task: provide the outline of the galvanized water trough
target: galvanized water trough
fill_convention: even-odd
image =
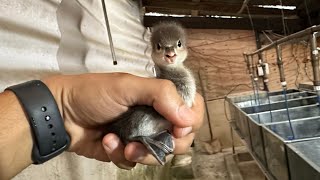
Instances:
[[[320,138],[320,109],[317,102],[317,96],[312,92],[301,92],[298,90],[288,90],[285,98],[281,91],[273,92],[269,93],[269,99],[265,92],[258,95],[251,94],[243,96],[235,96],[227,98],[232,119],[235,123],[236,128],[259,163],[267,170],[270,177],[280,180],[298,179],[296,173],[302,170],[294,169],[297,167],[293,162],[307,159],[300,157],[301,146],[295,145],[297,142],[301,144],[314,141]],[[316,165],[310,166],[310,162],[306,161],[304,167],[311,171],[308,174],[315,174],[313,177],[319,176],[319,166]],[[316,150],[320,157],[320,149]],[[258,96],[260,101],[253,99]],[[290,161],[288,158],[289,156],[294,158]],[[288,119],[292,120],[290,125]],[[293,134],[291,131],[293,128]],[[306,155],[302,157],[308,157]]]

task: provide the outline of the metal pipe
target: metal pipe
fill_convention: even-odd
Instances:
[[[251,71],[250,64],[248,58],[249,57],[245,54],[243,54],[245,62],[247,66],[247,69],[250,75],[252,74],[252,69]]]
[[[292,127],[291,120],[290,116],[288,103],[287,96],[287,84],[285,79],[283,63],[282,58],[282,54],[281,47],[278,43],[276,46],[277,62],[277,64],[279,69],[280,77],[281,84],[283,89],[283,93],[285,98],[286,107],[287,115],[289,121],[289,125],[292,133],[292,137],[289,138],[294,139],[295,139],[295,135]]]
[[[259,77],[257,71],[257,65],[254,63],[253,58],[252,56],[248,56],[251,57],[248,59],[251,59],[252,65],[253,76],[253,80],[257,83],[259,79],[258,80]]]
[[[286,87],[287,84],[285,79],[284,70],[282,58],[281,46],[279,45],[277,45],[276,48],[277,60],[277,64],[279,69],[280,77],[281,85],[284,87]]]
[[[311,60],[313,71],[313,75],[314,79],[313,83],[314,83],[315,90],[320,91],[320,80],[319,63],[319,50],[317,48],[317,38],[318,32],[313,32],[315,33],[312,33],[310,38],[311,50]]]
[[[317,31],[320,31],[320,25],[316,25],[318,26],[313,26],[301,31],[295,33],[287,36],[272,43],[254,52],[247,54],[248,55],[254,55],[260,53],[273,47],[280,44],[284,43],[293,39],[300,38],[302,37],[310,34]]]
[[[259,33],[257,30],[255,30],[255,34],[256,44],[257,49],[261,49],[262,47],[260,38]],[[262,59],[262,52],[259,52],[258,54],[257,52],[259,59]]]
[[[255,82],[254,70],[253,67],[254,67],[253,64],[253,60],[252,56],[245,56],[247,60],[247,65],[249,72],[249,74],[251,79],[252,85],[252,89],[253,87],[254,92],[256,92],[255,89],[256,91]],[[255,95],[255,99],[257,99],[256,97],[256,93]]]
[[[247,66],[247,70],[248,70],[252,85],[252,87],[255,93],[255,85],[253,71],[253,67],[252,62],[253,60],[251,55],[249,59],[249,56],[244,54],[244,58]],[[255,98],[256,100],[256,95]]]
[[[269,81],[267,72],[266,67],[266,65],[264,61],[262,55],[260,61],[260,62],[263,72],[264,75],[263,76],[264,89],[265,91],[269,91],[269,85],[268,87],[269,83],[268,85]]]
[[[247,6],[250,0],[244,0],[242,5],[240,9],[237,13],[238,14],[242,14],[243,11]]]
[[[259,63],[262,68],[263,72],[263,81],[264,89],[265,91],[269,91],[268,82],[269,82],[267,73],[266,68],[266,67],[262,54],[262,52],[260,52],[258,53]],[[259,32],[257,31],[255,31],[256,45],[257,49],[261,49],[262,45],[261,44],[261,40],[259,34]]]
[[[251,80],[253,92],[254,94],[254,99],[255,103],[254,108],[254,112],[257,112],[256,105],[260,106],[260,102],[259,95],[256,90],[257,84],[258,84],[258,79],[256,75],[257,72],[254,70],[253,57],[251,56],[247,56],[249,55],[244,54],[244,57],[246,64],[247,62],[247,66]],[[260,124],[260,116],[258,113],[259,122]],[[251,102],[251,106],[253,106],[252,104],[252,100]],[[255,81],[256,79],[257,81]]]
[[[233,132],[233,128],[231,124],[230,125],[230,131],[231,135],[232,149],[232,153],[235,154],[235,146]]]
[[[243,54],[244,60],[247,64],[247,68],[250,76],[252,76],[252,68],[251,63],[252,65],[252,58],[251,61],[249,59],[247,55],[245,54]]]
[[[104,0],[101,0],[103,9],[104,17],[106,25],[108,36],[110,47],[112,57],[113,61],[113,65],[117,65],[117,61],[114,48],[112,37],[111,33],[110,26],[108,18],[107,11],[106,7],[105,2]]]
[[[252,63],[251,62],[252,66],[251,64],[252,68],[252,73],[253,71],[252,76],[254,83],[254,91],[256,92],[258,100],[259,102],[259,93],[258,95],[259,87],[259,78],[257,70],[257,65],[254,63],[253,58],[252,56],[249,56],[249,59]]]

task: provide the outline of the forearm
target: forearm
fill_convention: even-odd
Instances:
[[[32,163],[31,155],[32,147],[32,139],[30,127],[28,121],[22,108],[18,100],[14,94],[10,91],[6,91],[0,94],[0,179],[10,179]]]

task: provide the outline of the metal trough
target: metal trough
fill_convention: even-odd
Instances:
[[[296,107],[294,107],[286,109],[281,109],[272,111],[268,111],[260,113],[250,114],[249,117],[260,124],[279,122],[288,120],[290,118],[291,120],[298,119],[313,117],[320,116],[320,109],[318,105],[319,104],[313,104],[309,105],[302,106]],[[288,116],[289,113],[289,118]]]
[[[241,102],[236,102],[236,105],[241,108],[254,106],[265,105],[272,103],[281,101],[285,101],[285,95],[281,94],[269,95],[269,99],[266,93],[263,94],[259,94],[259,100],[255,100],[254,97],[248,96],[246,96],[248,99]],[[314,93],[306,92],[293,92],[291,93],[287,93],[286,95],[288,100],[293,99],[301,98],[309,96],[313,96],[315,95]],[[249,99],[250,98],[252,99]]]
[[[262,131],[262,125],[270,123],[287,121],[288,119],[288,114],[287,109],[280,109],[278,110],[270,111],[259,113],[249,115],[250,118],[247,123],[248,123],[249,127],[250,135],[250,145],[253,152],[261,162],[262,164],[266,166],[267,161],[265,155],[265,148],[263,143],[264,141]],[[317,104],[313,104],[309,105],[306,105],[306,106],[290,108],[288,109],[289,113],[290,119],[295,119],[308,118],[318,116],[320,116],[320,112],[319,108]],[[314,103],[314,101],[308,101],[308,100],[305,102]],[[283,104],[286,102],[282,102]],[[295,102],[292,103],[295,104]]]
[[[291,121],[293,132],[293,134],[291,130],[290,125],[288,121],[266,125],[262,130],[265,150],[265,155],[268,169],[270,173],[275,179],[282,180],[290,180],[288,165],[288,158],[287,160],[288,155],[286,151],[287,150],[286,143],[293,143],[307,141],[315,139],[320,139],[320,117],[316,118],[308,118],[301,120],[293,120]],[[320,149],[318,149],[318,153],[320,154]],[[296,170],[299,171],[301,174],[301,170]]]
[[[250,114],[263,112],[272,110],[271,111],[275,110],[288,108],[300,106],[309,105],[318,103],[317,101],[317,97],[316,95],[312,95],[314,96],[303,97],[295,99],[290,99],[286,102],[289,102],[287,103],[284,101],[280,101],[269,104],[266,104],[258,106],[253,106],[249,107],[241,108],[245,113]]]
[[[256,101],[252,100],[256,97],[252,94],[248,95],[243,96],[227,97],[226,99],[229,103],[229,108],[231,119],[231,120],[235,121],[236,129],[240,132],[240,136],[244,139],[244,133],[245,133],[243,128],[247,127],[246,125],[245,127],[246,122],[242,122],[247,120],[242,115],[245,113],[240,113],[241,109],[240,108],[246,107],[250,108],[250,106],[255,104]],[[268,98],[266,93],[264,92],[259,94],[260,101],[265,103],[269,103],[269,100],[277,102],[277,101],[284,100],[284,96],[282,95],[283,91],[275,91],[277,92],[273,92],[269,93],[269,99]],[[314,94],[313,93],[305,92],[299,92],[299,91],[295,89],[291,89],[287,91],[287,97],[288,99],[292,99],[299,98],[307,96],[314,96]]]
[[[287,145],[287,150],[290,176],[292,180],[320,180],[320,139],[306,141],[291,143]]]
[[[309,176],[297,176],[293,173],[302,172],[296,169],[293,172],[291,169],[298,168],[296,165],[297,160],[305,160],[304,156],[300,157],[301,155],[295,146],[291,147],[296,143],[300,143],[314,139],[320,139],[320,110],[315,93],[309,92],[297,92],[297,90],[288,90],[287,99],[287,103],[285,102],[285,98],[281,91],[269,93],[270,102],[266,94],[259,94],[260,102],[260,106],[251,106],[250,104],[256,102],[252,99],[255,97],[253,94],[228,98],[229,104],[229,109],[232,115],[232,119],[241,137],[245,140],[248,147],[259,162],[275,180],[289,180],[290,177],[296,176],[295,180],[304,177],[309,177],[305,179],[310,179]],[[300,163],[302,168],[311,168],[308,175],[313,173],[312,177],[318,178],[319,166],[314,167],[307,162],[304,163],[306,164]],[[295,139],[291,140],[294,134],[290,134],[291,130],[288,121],[288,112],[292,123],[292,127],[295,133]],[[287,158],[289,156],[295,156],[294,162],[289,162]],[[320,155],[320,149],[315,151]],[[287,112],[286,107],[290,107]],[[291,174],[289,172],[289,163]],[[287,144],[291,144],[287,148]]]
[[[234,114],[233,114],[235,119],[232,120],[234,120],[235,128],[237,131],[240,137],[245,140],[249,148],[251,149],[251,144],[249,130],[248,121],[248,117],[239,107],[235,106],[231,106],[230,105],[229,110],[234,112]]]
[[[229,96],[225,99],[230,103],[228,104],[234,104],[238,106],[239,107],[246,107],[254,105],[255,101],[255,95],[251,93],[247,95],[237,96]],[[292,93],[296,94],[300,94],[303,96],[307,96],[308,94],[312,95],[312,93],[306,92],[300,92],[299,90],[293,89],[291,89],[287,91],[287,94],[292,94]],[[259,98],[263,99],[261,100],[259,101],[267,101],[268,99],[267,93],[263,91],[262,90],[259,94]],[[274,91],[276,92],[271,92],[269,93],[269,97],[272,96],[282,96],[284,92],[280,91]],[[243,104],[241,103],[248,104],[247,106],[245,105],[241,105]],[[297,96],[299,95],[295,95]]]
[[[260,162],[264,165],[266,165],[266,161],[265,156],[263,142],[262,129],[261,124],[270,122],[272,121],[265,121],[260,122],[255,118],[249,118],[247,114],[252,113],[253,109],[258,107],[250,107],[240,108],[244,106],[247,106],[253,102],[254,94],[249,94],[251,95],[239,96],[226,99],[229,101],[229,107],[231,118],[235,123],[236,129],[241,137],[246,141],[248,148],[250,148]],[[279,101],[285,99],[282,91],[277,91],[269,93],[269,100],[266,93],[261,93],[259,96],[261,102],[273,101],[275,103],[262,105],[258,106],[259,110],[258,112],[262,112],[271,108],[272,110],[279,109],[286,107],[285,101]],[[288,106],[293,107],[301,105],[314,104],[316,99],[313,93],[305,92],[300,92],[294,89],[292,89],[287,91]],[[283,119],[284,122],[286,119]],[[256,115],[252,115],[253,117]],[[302,98],[305,97],[305,99]]]

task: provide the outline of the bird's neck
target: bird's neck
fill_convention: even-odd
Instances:
[[[163,79],[167,79],[173,82],[174,83],[176,87],[178,92],[182,97],[187,104],[190,108],[193,102],[196,91],[196,87],[195,80],[192,74],[192,72],[183,65],[180,66],[174,67],[168,67],[170,66],[164,67],[159,67],[157,74],[157,77]]]
[[[157,77],[159,78],[173,80],[170,78],[174,78],[174,79],[178,78],[182,76],[184,77],[189,76],[189,69],[188,69],[182,64],[178,66],[172,66],[158,67],[157,73]]]

